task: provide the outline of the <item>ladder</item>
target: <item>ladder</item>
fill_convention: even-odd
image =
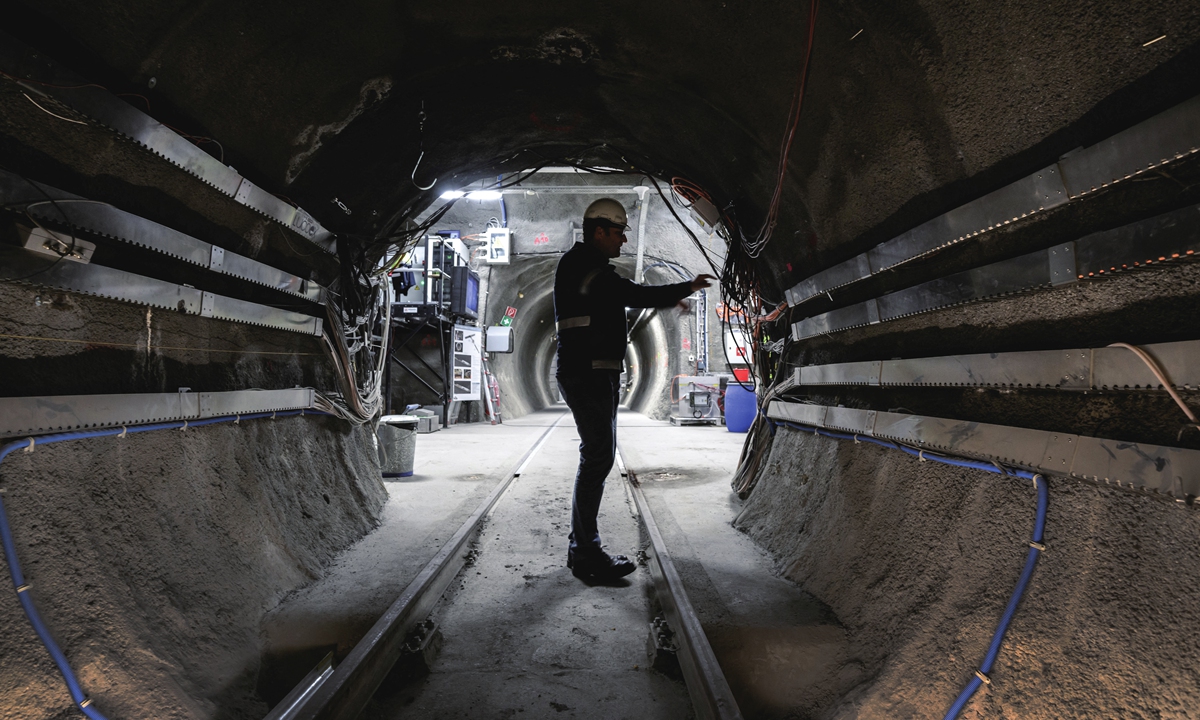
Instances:
[[[485,391],[484,395],[486,411],[492,425],[502,423],[500,403],[499,387],[494,375],[491,373],[489,361],[486,354],[481,357],[482,369],[484,375]]]

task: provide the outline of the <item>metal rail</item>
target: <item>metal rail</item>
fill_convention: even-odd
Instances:
[[[519,462],[516,468],[504,478],[394,602],[336,669],[314,688],[310,685],[302,699],[291,713],[277,716],[288,720],[352,720],[361,712],[402,653],[408,633],[428,615],[466,562],[468,546],[498,501],[545,443],[567,413],[563,413],[539,438]]]
[[[656,590],[656,595],[679,646],[678,659],[696,715],[701,720],[740,720],[742,714],[688,597],[683,582],[676,569],[634,472],[624,461],[624,456],[618,445],[618,464],[635,502],[639,517],[650,539],[649,566]]]
[[[175,421],[313,408],[314,390],[309,387],[279,390],[251,390],[199,393],[183,391],[171,393],[111,394],[0,398],[0,437],[34,435]]]
[[[85,264],[62,258],[51,258],[46,255],[21,248],[0,246],[0,280],[22,283],[139,304],[166,310],[318,336],[322,334],[323,319],[229,297],[92,263]]]
[[[785,292],[788,304],[793,307],[812,298],[854,283],[943,249],[1084,196],[1200,151],[1200,95],[1091,146],[1065,155],[1054,164],[941,215],[876,246],[868,251],[807,278]]]
[[[331,233],[301,208],[292,206],[260,188],[234,170],[145,113],[120,99],[107,90],[67,71],[6,33],[0,33],[0,66],[23,89],[119,134],[251,209],[295,232],[329,253],[336,253],[336,245]]]
[[[46,223],[62,223],[74,228],[154,251],[209,270],[234,277],[316,303],[325,303],[325,290],[320,285],[244,256],[203,241],[105,203],[94,201],[0,170],[0,204],[7,209],[26,212]]]
[[[1073,241],[998,262],[949,275],[865,301],[804,319],[792,325],[792,338],[797,340],[892,320],[933,310],[1042,288],[1055,287],[1193,256],[1200,252],[1200,206],[1195,205],[1114,229],[1091,234]]]
[[[805,366],[793,371],[794,385],[813,386],[1005,387],[1052,388],[1065,390],[1120,389],[1159,389],[1163,385],[1141,359],[1125,348],[1104,347],[1020,352],[994,353]],[[1184,341],[1141,346],[1143,350],[1156,360],[1175,388],[1200,388],[1200,341]]]
[[[936,450],[1019,467],[1046,474],[1078,478],[1158,493],[1180,501],[1200,495],[1200,451],[1024,428],[924,416],[790,402],[776,400],[769,404],[766,415],[770,419],[889,440],[929,451]]]

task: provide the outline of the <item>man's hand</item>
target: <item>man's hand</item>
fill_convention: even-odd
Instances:
[[[701,274],[691,281],[690,286],[691,291],[695,292],[712,286],[712,282],[716,282],[717,278],[711,275],[705,274]]]

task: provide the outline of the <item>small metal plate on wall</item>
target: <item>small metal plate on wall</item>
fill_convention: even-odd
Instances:
[[[1048,256],[1050,282],[1054,287],[1077,282],[1078,278],[1075,259],[1075,244],[1073,242],[1057,246],[1049,249]]]
[[[1072,466],[1080,445],[1080,437],[1072,434],[1055,432],[1050,432],[1048,436],[1044,456],[1035,466],[1045,471],[1061,475],[1070,475]]]
[[[845,432],[870,435],[874,432],[875,412],[861,409],[840,407],[828,407],[824,422],[825,427]]]

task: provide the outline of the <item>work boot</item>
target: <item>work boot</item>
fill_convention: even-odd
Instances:
[[[632,573],[636,568],[636,564],[624,555],[609,555],[601,550],[577,554],[573,550],[569,550],[567,564],[576,578],[604,581],[619,579]]]

